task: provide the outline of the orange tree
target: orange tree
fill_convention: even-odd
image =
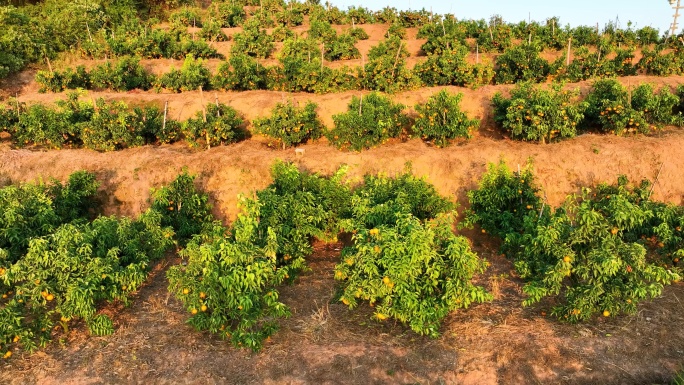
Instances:
[[[632,90],[622,85],[615,79],[602,79],[595,82],[592,90],[587,96],[586,100],[588,104],[586,126],[590,128],[598,128],[601,132],[622,135],[632,133],[647,133],[664,124],[672,124],[676,122],[675,108],[680,104],[679,96],[673,94],[668,87],[663,87],[657,94],[651,84],[641,84]]]
[[[503,160],[496,164],[489,164],[479,183],[478,189],[468,191],[468,196],[470,207],[466,214],[465,225],[470,226],[477,224],[481,227],[483,233],[489,233],[504,239],[507,234],[517,231],[523,226],[523,221],[528,212],[541,210],[542,203],[538,196],[539,189],[535,182],[531,163],[528,163],[520,172],[512,172],[506,165]]]
[[[70,67],[66,68],[64,72],[39,70],[36,74],[35,81],[40,85],[39,92],[61,92],[67,89],[75,89],[80,88],[87,89],[91,88],[91,82],[90,75],[86,70],[84,66],[78,65],[75,70]]]
[[[198,111],[194,118],[190,118],[182,123],[182,131],[185,138],[192,146],[196,147],[202,142],[208,146],[214,146],[228,144],[238,142],[246,137],[247,133],[242,126],[243,120],[235,109],[230,106],[220,103],[216,104],[208,104],[206,108],[206,112]]]
[[[247,347],[258,351],[263,345],[264,340],[277,331],[277,318],[289,316],[289,311],[285,305],[278,301],[278,291],[274,288],[288,278],[288,268],[276,268],[274,235],[269,231],[265,248],[256,246],[258,206],[249,208],[238,217],[230,233],[220,226],[193,239],[180,254],[187,263],[171,267],[166,274],[169,280],[169,291],[176,296],[191,315],[188,322],[199,330],[207,330],[229,340],[237,347]]]
[[[494,82],[497,84],[512,84],[524,81],[542,82],[548,76],[550,68],[548,62],[539,56],[541,48],[533,44],[526,44],[508,49],[496,59]]]
[[[562,85],[558,84],[545,88],[528,83],[520,83],[512,90],[509,98],[505,98],[500,92],[493,97],[494,113],[494,120],[514,139],[528,141],[550,142],[554,140],[574,137],[577,133],[577,126],[582,123],[584,116],[584,110],[588,107],[588,103],[578,101],[578,91],[572,91],[564,90]]]
[[[429,54],[427,60],[414,66],[414,71],[424,85],[429,86],[447,85],[468,86],[474,87],[490,83],[494,75],[494,71],[490,64],[479,64],[471,65],[466,61],[466,57],[470,54],[467,46],[454,43],[453,47],[445,48],[439,52]]]
[[[189,174],[187,170],[183,170],[169,185],[159,187],[151,190],[152,209],[160,213],[162,218],[161,222],[163,226],[168,226],[174,229],[176,240],[182,245],[186,244],[193,236],[202,232],[206,228],[211,228],[214,221],[208,195],[195,187],[194,181],[196,176]]]
[[[252,199],[241,197],[240,202],[242,211],[230,229],[209,221],[207,226],[193,230],[198,232],[181,255],[187,260],[187,264],[173,267],[168,272],[169,290],[180,300],[191,315],[189,322],[200,330],[207,330],[229,340],[236,346],[260,350],[265,340],[277,330],[278,319],[290,315],[287,307],[278,301],[277,286],[290,279],[305,266],[305,259],[312,251],[311,242],[314,237],[325,239],[334,238],[338,232],[341,213],[349,208],[349,190],[340,181],[343,170],[330,179],[302,173],[292,164],[276,163],[273,168],[273,184],[260,192]],[[166,210],[164,202],[160,201],[161,212]]]
[[[460,102],[462,98],[462,94],[451,95],[445,89],[431,96],[425,104],[415,106],[418,117],[415,121],[413,128],[413,134],[420,137],[424,140],[434,143],[437,147],[443,147],[449,145],[449,141],[456,138],[462,138],[467,139],[471,137],[471,130],[475,127],[479,127],[479,120],[475,119],[468,119],[467,115],[460,110]]]
[[[381,42],[378,46],[372,47],[368,54],[368,60],[364,67],[361,74],[363,87],[366,89],[392,93],[412,88],[418,85],[418,80],[413,73],[407,68],[405,59],[410,55],[408,51],[399,37],[391,37]]]
[[[145,280],[152,261],[161,257],[171,243],[172,229],[160,227],[161,216],[153,211],[146,212],[136,220],[101,217],[89,223],[90,208],[94,206],[94,196],[98,185],[93,175],[85,172],[78,172],[71,175],[67,184],[55,182],[50,184],[11,186],[0,189],[0,229],[0,354],[7,358],[19,348],[31,350],[44,345],[55,335],[53,328],[58,325],[66,332],[70,323],[76,320],[84,320],[91,334],[104,335],[113,332],[113,322],[105,314],[98,314],[98,308],[104,303],[119,300],[125,303],[129,294],[137,289]]]
[[[304,107],[295,106],[290,100],[286,103],[278,103],[272,111],[271,115],[268,117],[256,119],[252,122],[256,132],[267,135],[280,141],[283,148],[298,145],[306,142],[311,139],[317,139],[322,135],[323,125],[317,115],[316,111],[317,105],[312,102],[307,103]]]
[[[257,192],[255,201],[245,200],[259,206],[258,220],[258,233],[263,235],[272,232],[275,237],[276,247],[276,261],[278,266],[290,266],[291,275],[304,268],[306,258],[313,252],[312,241],[316,239],[327,241],[334,240],[344,225],[344,218],[349,217],[351,189],[342,179],[347,169],[343,167],[327,179],[318,175],[300,172],[295,165],[277,161],[272,168],[273,183],[266,188]],[[265,246],[264,239],[260,239],[260,245]]]
[[[211,75],[209,69],[205,67],[203,59],[195,59],[192,55],[188,55],[185,59],[183,64],[180,70],[173,68],[168,72],[162,75],[157,81],[155,86],[159,89],[163,88],[176,92],[196,90],[201,87],[205,90],[210,89]]]
[[[648,183],[629,189],[625,178],[621,178],[617,186],[599,186],[595,192],[585,187],[580,196],[570,196],[564,205],[555,210],[542,205],[538,212],[531,203],[524,214],[512,206],[502,208],[499,202],[513,200],[508,189],[516,184],[516,178],[502,164],[497,168],[491,168],[484,177],[480,188],[470,194],[475,222],[487,227],[486,220],[496,215],[514,219],[491,232],[505,239],[501,249],[507,257],[513,260],[517,272],[527,282],[523,290],[528,296],[523,305],[531,305],[547,297],[554,297],[555,303],[552,313],[560,319],[572,322],[586,320],[597,314],[607,316],[635,312],[638,301],[659,296],[664,286],[681,278],[678,273],[653,261],[641,236],[649,233],[667,240],[669,250],[665,255],[681,255],[684,245],[674,232],[679,224],[677,220],[669,216],[677,210],[665,209],[669,206],[649,203]],[[502,185],[493,184],[488,181],[499,179],[499,175],[509,182]],[[539,202],[538,196],[532,196],[529,200]]]
[[[228,60],[221,63],[218,68],[216,75],[212,79],[212,87],[216,89],[239,91],[266,89],[267,78],[269,69],[259,64],[257,60],[243,53],[239,54],[235,53]]]
[[[348,107],[348,112],[333,116],[334,128],[327,133],[328,140],[335,146],[341,149],[347,149],[358,151],[383,143],[390,138],[398,137],[408,123],[408,117],[402,113],[403,105],[394,103],[388,98],[377,93],[373,92],[360,98],[353,97]]]
[[[380,177],[366,177],[365,184],[354,192],[352,199],[353,245],[345,248],[341,256],[342,261],[335,267],[335,279],[342,281],[343,291],[339,300],[351,308],[358,306],[360,301],[367,301],[375,309],[374,318],[379,321],[393,318],[407,325],[415,332],[433,337],[439,336],[440,321],[453,310],[492,299],[483,288],[470,283],[473,276],[484,271],[486,264],[472,251],[466,238],[454,235],[452,231],[453,219],[452,204],[437,194],[431,185],[406,173],[395,179]]]
[[[131,108],[122,101],[108,103],[99,98],[93,103],[79,100],[79,92],[68,93],[66,99],[57,101],[55,109],[38,103],[28,107],[23,104],[18,104],[13,111],[5,109],[0,115],[0,123],[7,132],[11,134],[15,146],[41,145],[49,148],[82,147],[103,151],[110,151],[150,143],[170,143],[180,139],[179,123],[168,118],[164,126],[162,113],[159,108],[152,106]]]

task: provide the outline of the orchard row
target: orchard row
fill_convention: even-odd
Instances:
[[[191,145],[208,147],[233,143],[249,137],[250,133],[263,134],[284,148],[299,145],[325,136],[330,143],[340,149],[358,151],[382,144],[392,138],[418,137],[440,147],[447,146],[455,141],[468,139],[479,126],[479,120],[469,118],[460,106],[462,94],[451,94],[444,89],[429,98],[425,103],[416,105],[412,114],[404,113],[406,106],[394,102],[388,97],[374,92],[352,99],[346,112],[333,116],[334,127],[326,129],[316,113],[316,103],[309,102],[302,107],[290,101],[278,103],[269,116],[254,119],[248,132],[246,120],[232,107],[217,102],[208,104],[193,117],[181,123],[169,118],[167,109],[147,106],[130,108],[124,102],[82,101],[77,93],[73,93],[53,107],[37,104],[28,106],[15,100],[0,106],[0,130],[10,133],[13,143],[19,147],[35,145],[51,148],[88,148],[100,151],[109,151],[149,144],[172,143],[183,139]],[[523,83],[517,85],[507,97],[498,92],[492,99],[495,120],[499,129],[514,140],[548,142],[569,138],[588,132],[619,135],[646,134],[667,125],[682,125],[684,86],[678,87],[674,93],[666,86],[658,91],[649,83],[627,88],[612,78],[595,81],[592,89],[585,98],[580,98],[578,92],[559,86],[546,86]]]
[[[457,309],[492,300],[492,295],[471,281],[490,265],[472,250],[468,239],[453,232],[456,215],[454,202],[439,195],[432,185],[411,175],[410,168],[395,177],[367,175],[358,186],[345,179],[345,166],[329,177],[299,171],[295,165],[278,162],[272,168],[273,183],[252,197],[240,196],[241,213],[228,228],[212,216],[208,194],[196,188],[193,176],[184,171],[171,184],[152,191],[150,208],[137,219],[98,216],[96,193],[99,185],[93,174],[81,171],[73,174],[65,184],[57,182],[5,186],[0,191],[0,350],[7,359],[18,349],[34,350],[83,321],[92,335],[109,335],[115,330],[112,319],[100,311],[104,304],[127,300],[145,281],[152,265],[175,244],[184,263],[168,268],[169,291],[184,305],[191,325],[228,340],[235,346],[259,350],[278,327],[278,320],[291,314],[287,305],[279,301],[279,287],[294,281],[313,252],[312,241],[336,242],[340,234],[351,235],[333,272],[341,290],[331,299],[351,308],[369,303],[378,322],[394,318],[418,334],[439,337],[442,319]],[[665,285],[681,280],[681,269],[677,265],[684,254],[684,207],[651,201],[649,180],[632,185],[622,176],[616,185],[587,186],[556,209],[543,202],[530,165],[514,174],[502,163],[490,166],[477,189],[467,193],[471,208],[459,227],[480,227],[482,232],[502,240],[501,252],[511,259],[518,275],[524,280],[525,307],[547,298],[554,304],[552,314],[562,321],[573,322],[636,312],[639,301],[660,296]]]

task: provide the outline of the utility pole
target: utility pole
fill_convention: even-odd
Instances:
[[[675,13],[673,16],[673,20],[667,39],[668,39],[673,36],[675,36],[678,29],[678,19],[680,15],[679,11],[684,8],[681,4],[681,0],[676,0],[676,6],[675,4],[675,0],[668,0],[670,4],[675,11]]]

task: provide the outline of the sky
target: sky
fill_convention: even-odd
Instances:
[[[559,16],[562,24],[595,26],[597,21],[602,28],[608,21],[618,20],[621,27],[625,28],[628,21],[632,21],[636,28],[647,26],[659,29],[661,33],[670,28],[674,11],[667,0],[568,0],[562,1],[534,0],[439,0],[329,0],[331,4],[343,9],[352,6],[361,6],[374,10],[381,9],[388,5],[401,10],[411,9],[416,10],[423,8],[442,14],[451,13],[460,19],[489,19],[490,15],[499,14],[507,21],[514,22],[525,20],[529,17],[533,20],[542,21],[549,17]],[[679,21],[680,29],[684,25],[684,15]],[[684,9],[680,12],[684,14]]]

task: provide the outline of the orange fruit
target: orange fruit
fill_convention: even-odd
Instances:
[[[201,308],[200,308],[202,312],[206,312],[208,308],[206,305],[201,305]]]
[[[349,301],[347,299],[343,299],[341,300],[344,305],[349,305]]]
[[[571,262],[571,257],[569,256],[565,256],[563,259],[564,262],[567,263]]]
[[[12,353],[11,351],[7,351],[4,355],[3,358],[7,359],[11,357]]]
[[[383,279],[383,283],[387,285],[389,285],[391,282],[390,278],[386,276]]]
[[[206,293],[202,292],[200,292],[199,297],[202,299],[206,298]]]
[[[603,316],[605,317],[609,317],[610,316],[610,312],[608,310],[604,310],[603,312]]]
[[[487,230],[483,229],[480,231],[484,234],[487,232],[485,231]]]
[[[47,301],[52,301],[54,299],[54,295],[53,294],[49,294],[45,297]]]
[[[616,235],[618,233],[618,229],[616,228],[614,228],[611,230],[611,234]]]
[[[191,308],[191,314],[195,315],[198,312],[197,309],[193,308],[192,310]]]
[[[184,288],[182,292],[184,295],[190,294],[188,293],[190,292],[189,289],[185,288]]]

